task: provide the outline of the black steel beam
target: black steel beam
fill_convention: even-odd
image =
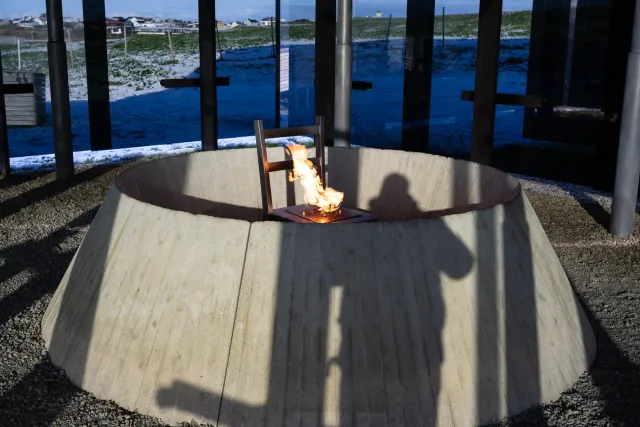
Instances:
[[[363,91],[369,90],[373,88],[373,83],[369,81],[360,81],[352,80],[352,90]],[[314,81],[314,85],[317,84],[315,79]]]
[[[281,92],[280,93],[281,67],[281,24],[280,20],[281,16],[281,0],[275,0],[275,20],[276,18],[275,27],[275,96],[274,102],[275,112],[275,128],[281,128],[280,102]]]
[[[103,150],[112,148],[112,141],[109,88],[108,64],[106,34],[106,23],[105,0],[82,0],[83,9],[87,86],[90,138],[91,150]]]
[[[470,160],[483,164],[490,164],[492,155],[495,120],[495,113],[499,57],[502,10],[502,0],[480,0],[477,48],[477,57],[475,79],[475,89],[473,111],[473,122]]]
[[[23,84],[9,84],[3,85],[3,93],[6,95],[23,94],[27,94],[34,93],[34,85],[31,83],[27,83]],[[0,85],[2,82],[0,79]]]
[[[324,117],[324,146],[334,146],[334,118],[335,84],[336,42],[336,1],[316,0],[315,44],[315,76],[314,99],[314,115]]]
[[[60,183],[68,183],[74,175],[73,150],[71,129],[70,108],[66,45],[64,39],[62,0],[46,0],[46,5],[48,37],[48,59],[51,99],[52,116],[57,179]]]
[[[541,108],[543,104],[543,100],[540,96],[532,95],[511,94],[501,93],[496,93],[495,98],[495,105],[503,105],[522,106],[526,108]],[[475,92],[472,91],[465,90],[461,92],[461,101],[469,101],[473,102],[475,99]]]
[[[404,77],[402,120],[403,124],[401,148],[407,151],[427,151],[428,147],[432,75],[433,35],[435,8],[435,0],[407,0],[406,39],[406,51]],[[412,123],[423,123],[419,126],[411,126]]]
[[[596,144],[597,167],[594,171],[595,176],[594,189],[610,193],[614,190],[619,138],[621,125],[620,120],[622,113],[625,85],[625,80],[629,54],[631,47],[635,4],[631,1],[612,1],[608,28],[609,32],[609,37],[607,53],[604,62],[606,64],[604,78],[604,101],[603,105],[604,115],[610,119],[603,122],[602,130]]]
[[[169,88],[201,88],[201,78],[182,78],[180,79],[164,79],[159,81],[162,87]],[[217,77],[215,82],[216,86],[230,86],[230,77]]]
[[[8,136],[6,116],[6,109],[4,97],[4,91],[6,87],[11,85],[3,85],[3,73],[1,55],[0,56],[0,175],[9,175],[10,171],[10,160],[8,141]]]
[[[215,13],[215,0],[198,0],[199,30],[200,65],[200,96],[201,118],[201,129],[202,151],[218,150],[218,126],[216,75],[216,52],[215,29],[216,22]]]

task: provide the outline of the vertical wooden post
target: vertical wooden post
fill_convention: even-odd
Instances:
[[[442,12],[442,47],[444,47],[445,43],[445,8],[443,5]]]
[[[18,38],[16,38],[17,45],[18,61],[18,69],[22,69],[21,64],[21,52],[20,39]]]
[[[170,52],[170,61],[173,62],[175,57],[174,56],[174,52],[172,43],[171,32],[170,30],[167,31],[169,44]]]
[[[222,54],[222,50],[221,46],[220,37],[219,31],[217,27],[217,22],[216,24],[216,30],[217,44],[218,52],[220,56],[220,60],[223,60]]]
[[[69,52],[70,62],[72,65],[74,64],[73,51],[71,36],[69,27],[68,29],[67,27],[67,32],[69,48]]]
[[[127,33],[127,29],[126,22],[123,27],[124,29],[124,54],[126,60],[128,56]]]
[[[495,96],[497,88],[502,10],[502,0],[481,0],[480,4],[477,49],[477,58],[475,78],[473,113],[473,122],[471,148],[471,160],[478,163],[487,165],[491,164],[495,119]]]
[[[200,66],[200,78],[201,82],[200,93],[201,124],[202,151],[218,150],[217,101],[216,72],[216,44],[214,30],[216,24],[215,11],[215,0],[198,0],[199,30]]]

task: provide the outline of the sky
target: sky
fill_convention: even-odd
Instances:
[[[107,16],[138,16],[192,20],[197,20],[197,0],[105,0]],[[217,19],[227,22],[234,20],[244,20],[248,18],[260,18],[275,14],[275,0],[216,0],[216,11]],[[354,16],[373,16],[379,9],[385,17],[391,14],[396,17],[406,17],[406,0],[356,0]],[[0,0],[0,17],[13,18],[29,15],[38,16],[45,11],[45,0]],[[281,0],[282,8],[282,18],[289,19],[314,18],[315,0]],[[440,15],[443,5],[447,14],[466,13],[477,13],[479,0],[436,0],[436,13]],[[63,12],[65,16],[82,18],[82,0],[63,0]],[[504,11],[530,10],[533,0],[504,0]]]

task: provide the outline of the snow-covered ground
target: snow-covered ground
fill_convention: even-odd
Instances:
[[[121,54],[110,56],[110,87],[113,145],[115,149],[181,143],[200,140],[199,90],[194,88],[164,89],[158,82],[164,78],[197,76],[198,54],[179,53],[172,62],[154,52],[138,52],[125,59]],[[402,102],[404,63],[404,39],[394,39],[385,47],[384,41],[360,41],[354,45],[353,79],[373,82],[373,89],[364,92],[353,91],[353,144],[365,146],[392,148],[399,147],[402,127]],[[217,75],[231,77],[231,86],[218,88],[218,105],[220,145],[251,144],[253,139],[233,139],[253,135],[253,120],[262,118],[268,128],[275,124],[275,63],[271,46],[226,50],[217,64]],[[468,150],[472,118],[472,103],[460,101],[460,91],[474,88],[476,40],[448,39],[442,47],[437,40],[434,50],[430,146],[457,151]],[[289,90],[281,93],[279,106],[283,126],[293,126],[313,122],[314,45],[309,43],[293,43],[282,47],[289,48]],[[89,150],[89,130],[86,85],[81,43],[73,43],[78,52],[75,66],[70,67],[71,110],[74,151],[81,152]],[[502,42],[500,63],[499,92],[525,93],[528,47],[528,39],[509,39]],[[30,128],[13,128],[9,130],[11,157],[40,156],[54,152],[50,105],[46,104],[48,115],[45,126]],[[496,122],[496,144],[522,143],[523,108],[498,106]],[[82,153],[79,161],[91,157]]]

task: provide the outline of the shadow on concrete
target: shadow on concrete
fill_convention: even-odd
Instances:
[[[283,232],[280,250],[273,331],[266,402],[260,405],[251,405],[178,381],[157,393],[157,403],[162,407],[175,407],[207,419],[212,411],[201,402],[222,401],[217,421],[221,425],[257,425],[265,422],[327,424],[344,426],[366,422],[394,425],[420,425],[434,423],[438,417],[435,405],[440,389],[440,366],[442,359],[441,333],[446,313],[441,294],[440,274],[462,279],[473,266],[473,257],[442,220],[435,219],[427,223],[420,221],[362,224],[355,227],[287,225]],[[371,201],[371,211],[391,204],[413,219],[421,217],[418,206],[409,193],[408,181],[402,175],[394,174],[385,180],[381,194]],[[304,257],[313,260],[304,272],[297,267],[295,253],[304,253]],[[413,279],[402,273],[406,267],[425,279]],[[353,177],[344,182],[356,182],[359,170],[355,167],[348,170]],[[354,233],[358,227],[367,227],[376,232]],[[349,199],[357,199],[355,185]],[[327,383],[331,383],[339,389],[327,390]],[[337,320],[339,331],[331,329]],[[335,347],[336,336],[340,337],[339,346]],[[335,396],[327,402],[327,394]],[[354,261],[345,264],[345,257]]]

